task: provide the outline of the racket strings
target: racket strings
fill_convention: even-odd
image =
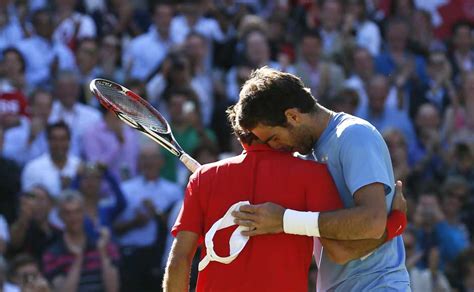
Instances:
[[[123,91],[120,91],[115,88],[100,83],[96,83],[96,87],[107,100],[119,108],[122,113],[126,115],[130,118],[143,126],[150,128],[157,132],[164,133],[168,132],[167,124],[163,122],[158,118],[143,104],[137,101],[132,100],[130,96],[126,95]]]

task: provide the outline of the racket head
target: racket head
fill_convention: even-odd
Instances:
[[[117,117],[130,126],[140,131],[158,143],[173,154],[179,157],[184,153],[178,143],[176,143],[171,131],[169,124],[165,118],[152,106],[144,99],[135,93],[120,84],[104,79],[98,78],[90,81],[90,90],[105,108],[115,113]]]

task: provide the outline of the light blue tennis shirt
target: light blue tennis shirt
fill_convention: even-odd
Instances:
[[[381,183],[385,185],[386,207],[390,211],[394,192],[394,176],[389,151],[380,133],[368,122],[359,118],[343,113],[337,113],[331,119],[315,146],[314,155],[318,162],[326,163],[337,187],[345,207],[349,208],[354,206],[353,194],[363,186],[373,183]],[[315,251],[316,261],[319,267],[317,282],[318,291],[410,291],[409,278],[405,265],[405,252],[402,237],[398,236],[389,242],[385,243],[364,260],[354,260],[344,265],[338,265],[331,261],[323,249],[322,254]]]

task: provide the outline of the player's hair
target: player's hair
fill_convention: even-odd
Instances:
[[[239,101],[233,108],[235,116],[235,123],[243,129],[250,130],[254,128],[259,124],[270,126],[285,126],[287,122],[285,112],[287,109],[294,108],[298,109],[301,113],[306,113],[315,112],[317,102],[308,89],[304,85],[301,79],[291,74],[278,71],[267,67],[263,67],[254,71],[245,83],[242,88],[239,95]]]
[[[47,125],[46,130],[47,139],[50,140],[52,133],[55,129],[64,129],[67,133],[69,139],[71,139],[71,134],[69,126],[63,121],[60,121],[55,123]]]

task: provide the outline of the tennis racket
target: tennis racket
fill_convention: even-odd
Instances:
[[[182,147],[178,144],[173,135],[170,126],[164,117],[152,106],[145,100],[138,95],[121,85],[105,79],[95,79],[90,82],[90,90],[97,98],[102,105],[116,114],[118,118],[133,128],[138,130],[159,144],[174,155],[178,157],[183,164],[193,173],[200,165],[199,163],[183,151]]]

